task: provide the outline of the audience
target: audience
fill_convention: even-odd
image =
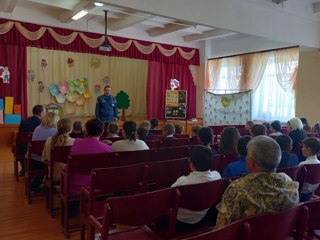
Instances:
[[[320,164],[320,162],[317,158],[317,154],[319,153],[320,149],[320,140],[314,137],[308,137],[303,140],[302,145],[302,152],[306,159],[306,160],[302,162],[301,161],[299,165],[313,164]],[[314,191],[318,188],[319,184],[312,184],[305,182],[304,181],[302,188],[300,198],[300,202],[302,202],[310,200]]]
[[[302,117],[301,119],[300,117],[301,123],[302,121],[303,126],[308,125],[309,125],[308,120],[306,118]]]
[[[254,137],[262,135],[267,135],[267,127],[266,129],[265,125],[261,124],[254,124],[251,128],[250,132],[252,137]]]
[[[269,129],[270,130],[271,129],[271,125],[267,122],[263,122],[262,125],[264,125],[266,127],[267,133]]]
[[[72,128],[72,124],[71,120],[66,118],[63,118],[59,120],[57,124],[57,128],[58,132],[53,136],[48,138],[46,141],[42,154],[42,156],[41,160],[44,162],[46,161],[50,163],[51,157],[51,151],[54,147],[59,146],[69,146],[73,145],[74,141],[74,139],[69,137],[70,132],[71,134]],[[60,180],[62,171],[65,166],[65,164],[59,162],[55,162],[54,167],[54,174],[53,179],[56,180]]]
[[[306,134],[311,133],[311,126],[307,125],[303,125],[303,129]]]
[[[198,134],[199,130],[203,127],[200,125],[193,125],[191,128],[191,133],[192,131],[191,136],[192,137],[198,137]]]
[[[249,173],[246,167],[247,145],[250,140],[252,139],[251,136],[242,136],[238,141],[237,149],[240,156],[238,160],[235,162],[228,164],[223,173],[223,176],[224,178],[241,176],[241,175]]]
[[[159,120],[156,118],[152,118],[150,121],[150,126],[151,124],[150,129],[154,130],[158,130],[159,128],[158,129]]]
[[[58,120],[58,115],[55,113],[51,112],[47,112],[44,116],[41,122],[41,124],[37,127],[35,129],[32,136],[32,141],[48,140],[46,139],[56,134],[57,133],[56,124]],[[41,161],[41,156],[36,154],[31,154],[32,162],[31,160],[31,165],[32,169],[36,170],[40,170],[44,169],[44,165]],[[35,192],[38,192],[42,190],[40,187],[43,178],[41,177],[35,177],[32,182],[31,186],[31,190]]]
[[[272,133],[268,135],[271,136],[278,136],[282,135],[281,130],[281,125],[280,121],[276,120],[272,122],[271,125],[271,129]]]
[[[120,129],[118,124],[116,122],[112,122],[108,124],[107,131],[107,136],[108,138],[112,138],[119,137],[119,133]]]
[[[216,180],[221,178],[220,174],[216,171],[210,171],[211,163],[212,159],[211,152],[207,147],[203,146],[197,146],[192,149],[191,153],[189,166],[190,166],[191,173],[187,176],[183,176],[177,179],[177,181],[170,187],[174,187],[184,185],[194,184],[206,182]],[[202,220],[202,219],[206,214],[209,209],[207,209],[200,211],[191,211],[183,208],[179,208],[178,211],[176,227],[178,231],[179,230],[189,229]]]
[[[19,132],[33,132],[37,126],[38,127],[41,123],[41,120],[44,115],[46,111],[43,105],[35,105],[32,110],[33,116],[27,118],[21,121],[21,122],[19,126]],[[20,155],[24,155],[27,151],[27,144],[18,144],[20,145],[16,146],[17,150],[17,153]],[[25,165],[24,167],[25,162],[24,161],[20,161],[21,166],[21,170],[19,173],[20,176],[24,176],[25,174]]]
[[[320,124],[318,123],[316,123],[312,129],[312,132],[317,134],[319,138],[320,134]]]
[[[148,131],[150,128],[150,122],[146,120],[145,120],[141,122],[139,127],[143,127],[147,129]]]
[[[291,138],[293,142],[293,147],[292,151],[297,153],[299,146],[303,139],[307,137],[305,132],[303,130],[303,125],[300,119],[298,118],[292,118],[292,119],[288,121],[287,125],[288,129],[288,134]]]
[[[236,153],[237,151],[237,144],[240,137],[239,131],[234,127],[228,127],[224,128],[221,135],[221,139],[219,147],[219,153],[222,154],[229,154]]]
[[[74,121],[72,131],[74,133],[82,133],[83,131],[83,125],[81,121]]]
[[[137,130],[137,138],[143,141],[146,141],[147,139],[149,130],[147,128],[143,127],[139,127]]]
[[[251,127],[255,124],[254,123],[253,121],[247,121],[245,125],[245,129],[248,131],[250,131]]]
[[[248,152],[246,162],[247,169],[249,174],[232,182],[224,193],[221,202],[218,207],[217,227],[221,227],[227,225],[244,218],[261,214],[281,211],[294,206],[299,203],[298,183],[291,180],[285,173],[275,173],[277,167],[280,161],[281,153],[280,147],[275,140],[267,136],[257,136],[250,141],[247,146]]]
[[[280,147],[282,153],[281,160],[278,166],[278,168],[284,168],[297,166],[299,163],[298,156],[297,158],[296,154],[291,153],[293,140],[287,135],[281,135],[276,138],[276,140]]]
[[[124,140],[120,140],[113,143],[112,146],[112,152],[127,151],[145,150],[149,149],[145,142],[139,139],[136,139],[136,123],[133,121],[127,121],[123,124],[123,128]]]
[[[86,125],[85,138],[76,138],[72,147],[69,153],[73,155],[78,154],[95,154],[100,153],[111,152],[111,148],[109,145],[105,144],[99,140],[99,139],[103,132],[104,128],[104,123],[100,120],[96,118],[86,121]]]
[[[200,129],[198,133],[200,142],[203,146],[204,146],[210,149],[212,156],[216,155],[217,153],[217,151],[213,148],[211,146],[213,138],[213,130],[209,127],[204,127],[200,128]]]
[[[178,124],[174,124],[175,130],[175,134],[182,134],[183,130],[183,126]]]
[[[175,129],[174,125],[169,123],[168,123],[164,125],[163,130],[164,139],[167,140],[175,140],[176,138],[174,137]]]
[[[47,140],[47,138],[56,134],[57,132],[56,123],[57,125],[58,118],[59,118],[57,114],[52,112],[47,112],[44,116],[41,122],[41,124],[37,127],[35,129],[32,136],[32,140],[34,141],[43,140]]]

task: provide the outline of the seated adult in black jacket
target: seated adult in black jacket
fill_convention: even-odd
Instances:
[[[27,118],[21,121],[19,128],[19,132],[33,132],[37,126],[39,126],[41,122],[42,117],[45,113],[45,109],[44,106],[40,105],[35,105],[32,110],[33,114],[33,116]],[[19,154],[20,155],[25,154],[27,151],[27,145],[25,144],[20,144],[17,146],[17,151]],[[21,161],[21,170],[20,175],[24,175],[24,163],[25,162]]]

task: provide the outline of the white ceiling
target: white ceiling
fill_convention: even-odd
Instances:
[[[158,42],[164,39],[177,39],[182,43],[179,45],[192,46],[196,46],[199,41],[210,39],[211,43],[218,43],[242,39],[249,35],[234,31],[226,30],[215,27],[214,23],[207,25],[191,22],[179,20],[171,17],[166,17],[148,13],[140,10],[135,10],[122,6],[116,6],[108,3],[116,1],[100,0],[105,4],[101,7],[94,6],[94,1],[84,0],[1,0],[0,11],[0,17],[10,18],[15,20],[30,22],[35,22],[36,16],[21,16],[21,13],[36,9],[39,13],[39,24],[49,25],[67,28],[79,28],[79,24],[86,25],[86,31],[102,32],[104,25],[104,10],[108,10],[108,26],[109,34]],[[315,4],[320,4],[320,0],[288,0],[281,4],[275,4],[270,0],[236,0],[244,4],[253,5],[257,8],[262,8],[267,9],[273,12],[278,12],[287,14],[312,21],[320,22],[320,5],[318,13],[314,8]],[[78,21],[72,21],[71,16],[83,9],[87,9],[90,13]],[[42,21],[46,16],[50,19],[50,23]],[[97,25],[99,25],[99,30],[96,30]]]

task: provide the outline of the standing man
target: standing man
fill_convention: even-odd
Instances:
[[[109,86],[105,86],[104,90],[104,94],[98,97],[97,99],[95,113],[96,117],[105,123],[105,122],[109,123],[117,120],[118,111],[116,99],[110,94],[111,92],[111,87]]]

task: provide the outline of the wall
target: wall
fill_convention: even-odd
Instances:
[[[306,117],[311,124],[320,121],[320,107],[319,109],[320,96],[320,51],[314,51],[312,52],[308,52],[300,53],[298,75],[298,89],[296,99],[296,117]]]

